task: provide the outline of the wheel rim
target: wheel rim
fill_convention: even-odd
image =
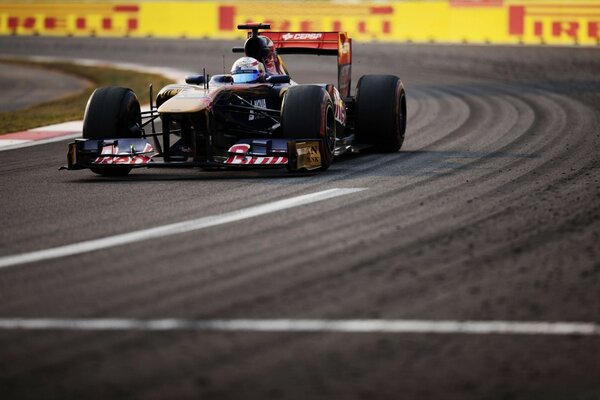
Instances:
[[[325,144],[326,148],[328,149],[330,153],[333,153],[335,149],[336,132],[335,125],[335,121],[332,108],[329,106],[327,109],[326,115],[325,138],[324,136]]]
[[[136,137],[142,137],[141,116],[141,112],[139,104],[136,99],[136,101],[129,109],[127,113],[126,126],[128,133],[133,135]]]
[[[396,113],[396,133],[399,141],[403,141],[405,129],[406,123],[406,108],[405,97],[404,93],[401,88]]]

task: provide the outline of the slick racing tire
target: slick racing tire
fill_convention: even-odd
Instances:
[[[390,75],[363,75],[358,82],[356,92],[356,126],[357,142],[373,145],[376,151],[388,153],[397,152],[403,144],[406,127],[406,103],[405,92],[402,82],[398,77]]]
[[[100,139],[141,138],[142,136],[140,104],[135,94],[131,89],[119,87],[103,87],[95,90],[90,97],[85,110],[82,136],[86,139]],[[100,168],[91,168],[92,172],[107,176],[123,176],[128,174],[132,168],[107,166]]]
[[[284,139],[321,139],[320,151],[321,155],[321,171],[328,169],[332,161],[335,148],[336,132],[336,122],[334,118],[333,104],[329,95],[325,89],[319,86],[312,85],[290,86],[285,96],[282,108],[281,125]]]

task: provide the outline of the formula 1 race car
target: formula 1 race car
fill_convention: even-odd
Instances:
[[[150,111],[142,111],[137,97],[130,89],[118,87],[97,88],[91,96],[84,113],[83,138],[68,144],[68,170],[88,169],[98,174],[109,176],[123,176],[137,167],[259,168],[284,167],[291,171],[327,170],[334,156],[368,147],[380,152],[397,152],[403,143],[406,126],[406,102],[403,84],[398,77],[389,75],[365,75],[359,79],[354,97],[350,90],[351,80],[352,40],[343,32],[281,32],[261,31],[271,27],[267,24],[238,25],[238,29],[250,30],[243,48],[233,48],[234,52],[245,53],[234,65],[230,74],[187,76],[185,84],[171,84],[161,89],[154,100],[150,85]],[[331,84],[298,84],[292,80],[280,55],[287,54],[337,55],[338,71],[338,87]]]

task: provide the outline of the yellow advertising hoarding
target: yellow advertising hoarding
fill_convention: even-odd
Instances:
[[[72,1],[61,3],[45,1],[21,3],[0,2],[0,35],[105,36],[109,37],[130,36],[134,37],[197,38],[218,38],[225,39],[242,38],[245,34],[236,29],[237,24],[249,22],[271,22],[273,30],[296,31],[346,31],[354,39],[360,41],[480,43],[518,44],[600,45],[600,0],[574,0],[570,1],[542,0],[519,1],[513,0],[450,0],[370,2],[314,1],[252,1],[230,2],[194,1],[135,1]]]

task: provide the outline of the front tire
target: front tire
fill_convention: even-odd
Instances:
[[[119,87],[103,87],[95,90],[90,97],[85,110],[82,137],[88,139],[104,139],[137,138],[142,138],[141,117],[141,110],[139,102],[135,94],[131,89]],[[90,168],[92,172],[106,176],[123,176],[128,174],[132,168],[107,166],[100,168]]]
[[[322,87],[313,85],[291,86],[285,96],[282,108],[282,115],[281,122],[283,137],[289,139],[320,139],[321,165],[320,171],[328,169],[332,161],[335,148],[336,132],[336,123],[334,117],[333,103],[327,91]]]
[[[356,128],[357,140],[362,143],[373,145],[376,151],[387,153],[397,152],[401,147],[404,141],[406,126],[406,101],[405,92],[402,82],[398,77],[390,75],[365,75],[359,79],[356,91]]]

